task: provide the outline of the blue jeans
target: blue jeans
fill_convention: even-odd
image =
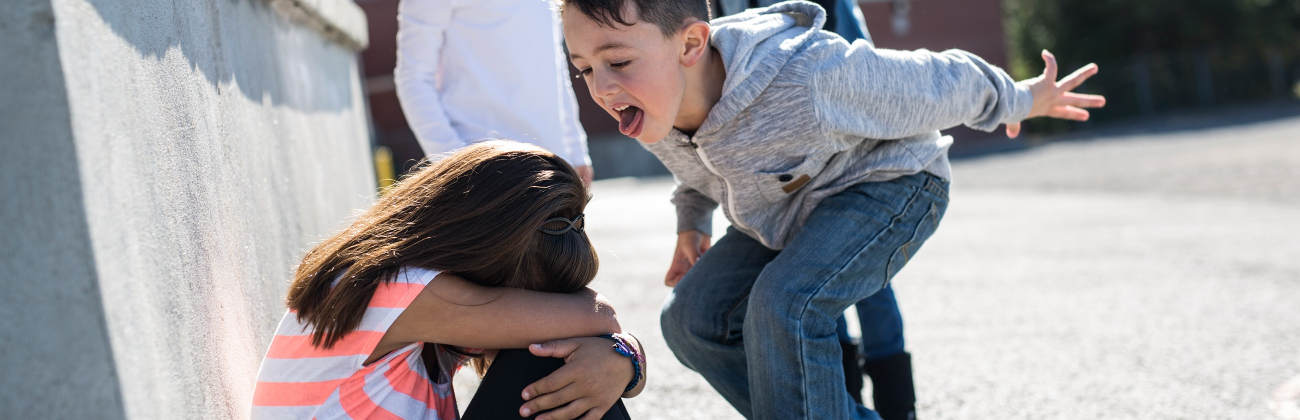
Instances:
[[[902,353],[905,348],[902,317],[891,286],[887,285],[883,290],[854,304],[857,311],[861,331],[860,354],[868,360],[874,360]],[[859,39],[870,39],[854,13],[858,6],[855,0],[837,0],[835,4],[836,23],[835,28],[827,28],[850,42]],[[841,316],[837,321],[838,325],[837,333],[841,341],[850,341],[845,318]]]
[[[935,230],[947,206],[947,183],[933,175],[922,173],[884,182],[858,184],[821,202],[784,251],[770,250],[746,235],[731,228],[680,281],[664,304],[660,322],[668,345],[683,364],[701,374],[740,414],[753,419],[878,419],[877,414],[855,403],[846,392],[835,319],[849,306],[882,290]]]
[[[882,290],[854,304],[858,317],[861,334],[861,339],[858,349],[860,355],[868,360],[875,360],[902,353],[905,349],[902,317],[891,285],[887,285]],[[851,341],[845,317],[841,315],[837,320],[837,335],[840,341],[847,342]]]

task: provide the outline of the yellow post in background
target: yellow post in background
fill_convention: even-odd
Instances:
[[[392,153],[388,147],[380,146],[374,150],[374,161],[380,196],[384,195],[387,191],[395,182],[395,172]]]

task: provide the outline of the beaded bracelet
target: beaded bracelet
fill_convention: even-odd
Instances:
[[[609,339],[615,342],[611,347],[620,355],[629,358],[632,362],[634,370],[634,377],[627,387],[625,388],[624,392],[630,391],[638,385],[642,375],[642,367],[645,361],[644,355],[639,352],[636,347],[632,344],[620,334],[604,334],[599,337]]]

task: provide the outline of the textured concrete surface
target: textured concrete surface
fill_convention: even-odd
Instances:
[[[5,289],[0,326],[0,361],[11,367],[0,382],[0,418],[246,418],[256,370],[284,307],[282,301],[294,265],[309,245],[343,224],[352,211],[369,205],[374,192],[374,174],[369,152],[367,123],[353,47],[327,36],[321,27],[349,28],[365,22],[352,4],[329,6],[344,0],[310,1],[319,12],[305,17],[349,16],[351,23],[308,25],[284,15],[284,1],[244,0],[171,1],[163,0],[23,0],[0,7],[5,53],[0,110],[3,120],[3,251],[0,274]]]
[[[895,281],[915,362],[921,419],[1188,419],[1300,419],[1300,258],[1300,117],[1247,124],[1078,140],[956,162],[951,206],[939,231]],[[661,283],[674,239],[671,207],[667,202],[670,179],[598,181],[588,215],[589,231],[601,251],[602,271],[595,286],[615,302],[626,329],[642,336],[651,357],[649,389],[626,404],[637,419],[731,419],[740,417],[696,374],[681,366],[662,342],[657,312],[668,291]],[[461,377],[461,390],[468,394],[474,381]]]
[[[83,203],[83,192],[61,67],[55,40],[53,12],[48,0],[10,0],[0,7],[0,56],[8,58],[0,60],[0,287],[0,363],[7,365],[0,377],[0,418],[15,419],[49,418],[49,406],[59,407],[63,418],[122,419],[123,410],[106,329]]]

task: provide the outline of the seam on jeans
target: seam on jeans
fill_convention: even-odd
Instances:
[[[941,179],[936,176],[931,174],[927,174],[926,189],[929,190],[936,195],[942,198],[945,202],[950,201],[949,195],[941,185],[940,183]]]
[[[916,225],[916,228],[906,243],[890,255],[889,259],[886,262],[886,278],[883,285],[887,286],[892,283],[892,279],[902,267],[894,271],[895,259],[901,251],[903,259],[902,264],[905,265],[910,261],[910,257],[915,255],[915,251],[910,249],[917,241],[920,234],[928,228],[932,235],[937,228],[937,218],[938,210],[937,203],[931,202],[929,208],[921,222]]]
[[[811,301],[823,291],[827,283],[842,274],[862,253],[867,248],[879,241],[879,235],[859,248],[844,264],[833,273],[822,280],[814,291],[810,294],[800,306],[799,315],[796,325],[798,331],[802,333],[802,323]],[[910,211],[920,195],[926,189],[922,186],[917,188],[898,214],[893,216],[889,224],[884,231],[892,230],[895,225],[899,223],[900,219]],[[803,413],[806,418],[811,411],[808,400],[809,391],[806,386],[807,380],[802,381],[804,400]],[[799,340],[798,351],[801,367],[807,376],[805,349],[801,340]]]

